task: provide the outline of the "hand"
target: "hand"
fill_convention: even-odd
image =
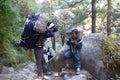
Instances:
[[[71,41],[71,43],[74,43],[74,41]]]
[[[77,45],[79,43],[76,41],[74,41],[74,44]]]

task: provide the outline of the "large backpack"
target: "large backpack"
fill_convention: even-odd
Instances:
[[[49,30],[47,30],[43,33],[36,32],[34,29],[36,23],[38,19],[39,18],[41,18],[38,16],[42,15],[39,13],[37,13],[29,15],[24,25],[24,28],[22,32],[21,37],[20,46],[23,47],[24,47],[32,49],[37,46],[35,45],[36,43],[39,39],[41,34],[45,37],[43,38],[47,38],[55,36],[54,35],[54,33]]]
[[[39,38],[39,33],[38,33],[33,30],[35,23],[37,20],[40,14],[38,13],[34,14],[29,15],[24,25],[24,28],[22,32],[21,37],[20,46],[22,47],[31,48],[31,49],[35,47],[35,44],[36,42]]]
[[[47,30],[47,26],[48,20],[47,16],[44,14],[40,14],[37,21],[36,22],[34,26],[34,29],[36,32],[43,33]]]

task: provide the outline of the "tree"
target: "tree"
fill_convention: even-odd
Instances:
[[[64,46],[66,34],[65,36],[66,33],[66,30],[61,30],[60,33],[62,46]],[[62,28],[65,29],[65,25],[66,27],[65,23]]]
[[[60,2],[62,1],[58,0],[58,4],[62,3]]]
[[[92,26],[91,30],[92,28],[92,33],[95,33],[96,31],[96,0],[92,0]]]
[[[56,49],[56,42],[55,33],[54,36],[51,40],[52,40],[52,47],[55,51]],[[52,2],[54,1],[50,0],[50,9],[49,16],[52,16],[52,10],[53,12],[52,8],[52,4],[54,4]]]
[[[110,36],[111,32],[111,0],[107,0],[107,6],[108,4],[107,13],[107,35]]]

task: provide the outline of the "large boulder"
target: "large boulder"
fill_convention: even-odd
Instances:
[[[102,35],[98,33],[93,33],[95,34],[90,34],[83,37],[83,47],[82,47],[80,55],[81,55],[81,64],[82,68],[88,71],[90,72],[88,73],[91,73],[93,77],[99,80],[106,80],[105,77],[106,79],[106,74],[104,65],[102,61],[101,59],[100,61],[99,54],[103,53],[102,52],[102,51],[100,47],[100,42],[103,38],[103,35]],[[48,63],[49,68],[54,71],[61,71],[62,68],[65,67],[65,62],[63,58],[64,53],[68,50],[69,47],[65,45],[66,46],[63,46],[61,50],[60,49],[59,53],[54,56]],[[70,65],[72,65],[71,68],[72,69],[74,69],[74,63],[72,59],[69,60]]]

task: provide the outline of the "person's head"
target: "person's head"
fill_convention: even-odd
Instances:
[[[74,38],[78,37],[79,35],[79,31],[77,29],[73,29],[71,32],[71,37]]]
[[[55,27],[54,23],[50,22],[48,22],[47,25],[49,30],[51,30],[53,32],[57,32],[59,30]]]

